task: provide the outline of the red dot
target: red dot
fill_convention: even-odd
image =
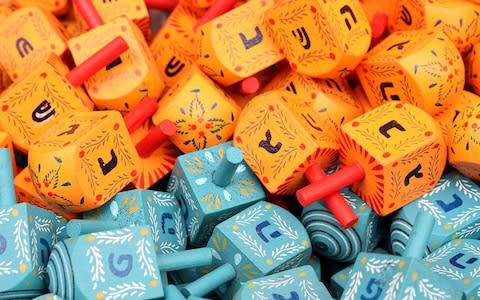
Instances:
[[[279,53],[283,55],[284,54],[284,50],[285,49],[281,48],[279,49]]]
[[[79,157],[82,158],[84,157],[85,153],[83,150],[79,152]]]
[[[435,181],[431,181],[430,183],[430,187],[431,186],[435,185]]]
[[[130,177],[136,177],[137,175],[137,171],[135,170],[133,170],[130,175],[132,176]]]
[[[316,93],[312,93],[311,96],[312,99],[315,99],[316,97]]]
[[[57,7],[60,5],[59,1],[55,1],[54,5]]]
[[[18,75],[15,73],[12,74],[12,79],[15,80],[18,78]]]
[[[241,143],[242,143],[242,140],[240,136],[236,136],[238,137],[235,137],[236,142]]]
[[[138,11],[142,10],[141,9],[141,8],[138,4],[136,7],[137,12]]]
[[[56,46],[53,44],[51,44],[50,47],[53,51],[54,50],[56,49]]]
[[[268,21],[270,25],[275,25],[275,20],[273,19],[269,19]]]
[[[384,152],[382,156],[385,158],[391,157],[389,156],[392,155],[388,152],[385,152],[385,154]]]
[[[329,57],[330,55],[330,59],[335,60],[336,58],[335,54],[334,53],[330,53]]]
[[[26,196],[25,193],[24,193],[20,191],[19,194],[21,197],[25,197]]]
[[[363,68],[363,72],[366,73],[368,73],[368,70],[365,68]]]
[[[273,105],[269,105],[268,108],[269,111],[273,112],[274,110],[274,109]]]
[[[241,66],[236,66],[235,69],[236,72],[240,72],[241,71],[243,67]]]
[[[3,105],[2,107],[2,111],[7,111],[9,107],[8,105]]]
[[[404,106],[400,103],[399,103],[395,105],[395,108],[401,108]]]
[[[398,164],[398,162],[394,162],[392,165],[392,167],[396,167]]]
[[[441,145],[437,143],[438,144],[435,144],[433,148],[436,149]]]
[[[316,13],[317,9],[313,6],[311,6],[310,9],[312,13]]]
[[[63,144],[64,147],[70,145],[70,142],[67,142]]]
[[[44,80],[47,76],[47,73],[44,72],[40,74],[40,78],[41,76]]]
[[[391,208],[396,204],[393,202],[389,204],[388,207]]]
[[[301,143],[303,144],[300,144],[299,148],[302,150],[305,150],[306,147],[305,144]]]
[[[33,12],[29,11],[31,12],[28,12],[28,16],[32,17],[33,16]]]
[[[48,197],[52,197],[53,195],[53,193],[52,192],[48,192],[47,195]]]
[[[361,124],[357,121],[353,121],[355,122],[352,122],[352,126],[355,127],[359,126]]]
[[[480,119],[480,114],[477,114],[475,117],[478,119]]]
[[[80,44],[76,43],[78,44],[74,44],[76,45],[74,46],[76,50],[80,50],[81,47]]]
[[[403,75],[404,74],[403,70],[399,70],[398,73],[398,74]]]
[[[197,128],[198,127],[194,124],[191,125],[191,130],[196,130]]]
[[[201,131],[197,134],[199,134],[199,137],[204,137],[205,135],[204,131]]]
[[[113,127],[114,130],[118,130],[120,126],[118,123],[115,123]]]
[[[425,136],[430,136],[434,133],[430,131],[426,131],[425,134]]]
[[[31,182],[31,178],[28,177],[24,177],[24,181],[27,182]]]
[[[124,32],[128,29],[127,28],[126,26],[121,26],[121,31]]]
[[[297,70],[297,65],[293,63],[291,63],[291,67],[293,70]]]
[[[262,180],[262,182],[266,183],[265,184],[269,183],[269,181],[268,177],[263,177]]]
[[[136,71],[135,69],[135,74],[137,77],[141,77],[142,76],[142,72],[141,71],[137,69]]]
[[[216,26],[216,28],[220,29],[223,25],[222,23],[218,23]]]
[[[97,200],[95,201],[101,201],[102,197],[102,195],[100,194],[98,195],[97,195],[95,199]]]
[[[169,33],[165,33],[164,37],[165,39],[169,39],[170,38],[170,34]]]

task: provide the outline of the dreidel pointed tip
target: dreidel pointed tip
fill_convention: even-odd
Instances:
[[[168,140],[168,138],[174,135],[176,131],[176,124],[169,120],[163,120],[161,123],[152,129],[151,129],[147,136],[146,136],[136,145],[136,149],[141,158],[145,158],[149,157],[155,150]]]
[[[260,81],[255,77],[250,77],[248,78],[243,80],[240,84],[240,92],[244,95],[249,95],[254,94],[259,91],[260,85]]]

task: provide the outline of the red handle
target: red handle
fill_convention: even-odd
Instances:
[[[156,101],[149,97],[145,97],[134,109],[124,116],[124,120],[129,133],[133,132],[137,129],[149,118],[156,112],[158,106]]]
[[[209,8],[205,13],[197,22],[194,28],[194,30],[206,23],[219,16],[232,9],[235,5],[238,0],[217,0],[214,5]]]
[[[93,28],[95,28],[104,24],[104,23],[98,12],[94,6],[91,0],[73,0],[73,3],[76,7],[79,13],[85,21],[87,24],[89,30]]]
[[[141,158],[147,158],[161,145],[170,137],[174,135],[176,131],[176,124],[169,120],[165,120],[151,130],[148,135],[144,138],[136,145],[136,149]]]
[[[145,0],[145,5],[149,8],[157,9],[165,11],[173,11],[178,4],[179,1],[177,0]]]

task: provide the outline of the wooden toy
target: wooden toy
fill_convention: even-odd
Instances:
[[[298,1],[285,1],[277,2],[275,6],[266,13],[265,21],[281,54],[284,53],[293,70],[307,76],[323,78],[334,78],[348,75],[357,65],[369,48],[371,37],[371,31],[369,22],[359,2],[350,0],[318,1],[302,0]]]
[[[194,67],[177,82],[160,101],[158,109],[152,119],[155,125],[166,119],[171,120],[176,124],[177,128],[176,134],[169,140],[183,152],[186,153],[203,149],[228,141],[232,135],[236,125],[240,109],[236,103],[221,89],[199,70]]]
[[[480,280],[478,275],[480,268],[480,262],[479,258],[480,254],[480,241],[476,239],[461,239],[457,240],[451,241],[429,255],[424,260],[427,266],[435,273],[448,278],[454,286],[456,288],[463,291],[464,299],[476,299],[479,297],[480,289]]]
[[[4,299],[31,298],[44,294],[47,279],[46,268],[48,257],[55,238],[56,223],[54,214],[48,211],[29,204],[17,204],[13,181],[13,173],[9,150],[5,148],[0,148],[0,224],[2,229],[0,233],[0,278],[2,283],[0,287],[0,297]]]
[[[36,0],[12,0],[12,4],[16,6],[21,8],[26,7],[38,7],[45,11],[47,11],[57,16],[61,16],[67,13],[68,9],[68,0],[44,0],[40,1]]]
[[[15,156],[12,139],[10,135],[6,132],[2,131],[0,131],[0,148],[8,148],[10,152],[12,165],[13,173],[15,175],[18,173],[17,168],[16,159],[15,161]]]
[[[480,25],[477,19],[480,13],[480,6],[466,1],[414,1],[402,0],[394,2],[389,21],[389,25],[390,31],[409,30],[421,29],[425,28],[443,31],[448,38],[454,42],[459,51],[463,54],[468,53],[474,45],[480,41]]]
[[[376,107],[387,101],[401,101],[410,103],[420,107],[433,116],[449,107],[452,103],[455,95],[462,92],[464,84],[464,65],[460,54],[453,43],[441,31],[419,30],[394,32],[369,52],[358,67],[358,76],[372,106]]]
[[[243,153],[229,142],[184,155],[178,157],[167,188],[171,192],[180,200],[187,228],[189,240],[192,245],[205,245],[210,237],[216,225],[266,197],[261,185],[243,160]]]
[[[58,118],[73,111],[86,112],[93,109],[93,104],[84,92],[80,85],[97,71],[107,65],[128,49],[128,46],[121,37],[114,39],[83,63],[70,71],[64,63],[55,55],[50,56],[48,61],[42,64],[22,80],[15,83],[0,96],[0,126],[12,136],[15,147],[23,152],[27,153],[32,142],[40,134],[46,131]]]
[[[207,246],[215,250],[214,255],[217,259],[213,265],[228,263],[235,267],[238,276],[227,286],[218,288],[215,292],[226,299],[231,299],[242,283],[247,281],[306,264],[311,255],[311,245],[306,231],[298,220],[286,210],[267,202],[261,201],[216,226]]]
[[[432,191],[422,196],[417,200],[402,208],[395,215],[392,222],[390,237],[392,253],[400,255],[403,253],[405,246],[413,226],[414,216],[417,211],[423,211],[432,215],[435,219],[435,223],[430,233],[426,250],[427,254],[443,245],[451,240],[461,238],[469,238],[471,239],[480,238],[480,232],[476,229],[480,223],[480,219],[476,216],[478,211],[480,211],[480,188],[473,181],[457,172],[450,172],[442,177]]]
[[[426,213],[419,213],[416,218],[414,230],[414,234],[410,237],[407,248],[402,257],[387,254],[369,253],[360,253],[349,276],[350,278],[348,285],[341,298],[342,300],[365,299],[429,299],[462,299],[462,294],[459,290],[455,289],[452,283],[446,278],[436,274],[423,265],[421,261],[431,228],[432,228],[435,220],[432,216]]]
[[[382,219],[355,194],[347,189],[342,189],[341,196],[346,199],[348,204],[354,211],[358,217],[358,221],[353,227],[344,229],[323,202],[316,202],[304,208],[302,212],[301,221],[309,234],[313,250],[317,255],[334,260],[346,262],[353,262],[360,252],[370,252],[376,247],[385,230],[382,230]]]
[[[465,57],[465,65],[466,73],[465,77],[466,81],[466,85],[476,94],[480,94],[480,82],[479,78],[480,68],[480,60],[477,54],[480,50],[479,46],[474,45],[471,52]]]
[[[69,54],[66,42],[66,38],[62,30],[62,26],[54,16],[38,7],[27,7],[16,10],[12,13],[0,23],[0,37],[3,41],[0,45],[0,64],[14,82],[29,75],[36,67],[44,62],[48,58],[49,53],[53,53],[63,58],[68,58]]]
[[[90,0],[73,1],[79,12],[87,22],[91,30],[68,41],[69,48],[76,63],[81,63],[106,44],[105,36],[116,34],[122,36],[129,45],[129,49],[126,53],[110,63],[106,68],[97,73],[86,81],[85,86],[88,93],[98,109],[109,109],[123,111],[129,111],[139,104],[144,97],[148,96],[153,99],[158,99],[163,92],[164,84],[161,79],[160,73],[150,52],[143,36],[138,28],[127,17],[123,16],[114,19],[107,23],[104,23]]]
[[[337,159],[338,150],[337,135],[329,130],[323,130],[321,113],[314,110],[306,98],[299,102],[297,97],[286,91],[272,91],[258,96],[251,100],[241,113],[234,135],[234,144],[244,152],[245,160],[269,192],[273,194],[292,194],[304,181],[303,174],[308,167],[315,164],[319,164],[324,168],[332,165]]]
[[[119,227],[126,227],[134,225],[143,225],[150,226],[155,247],[156,252],[162,254],[185,250],[187,236],[185,222],[180,205],[172,194],[163,192],[147,190],[133,190],[125,192],[121,192],[115,195],[111,200],[101,207],[91,211],[83,213],[84,220],[80,220],[72,221],[68,224],[73,232],[69,232],[71,237],[97,231],[103,231],[101,225],[94,226],[97,222],[108,221],[115,223]],[[95,230],[86,231],[84,226],[91,223]]]
[[[446,161],[446,146],[439,127],[429,115],[419,108],[407,103],[389,102],[370,111],[342,126],[340,134],[340,161],[342,168],[322,181],[311,184],[297,191],[296,196],[303,206],[323,198],[344,187],[348,186],[380,216],[385,216],[433,189],[442,174]]]
[[[214,19],[198,28],[200,35],[199,49],[200,53],[197,62],[201,70],[207,74],[217,82],[224,86],[229,86],[246,78],[250,77],[280,61],[283,59],[283,55],[277,51],[271,37],[267,32],[263,22],[263,14],[274,5],[274,0],[252,0]]]
[[[310,266],[303,266],[256,279],[246,282],[243,286],[235,295],[233,299],[238,300],[263,299],[287,299],[310,300],[318,299],[333,300],[326,288],[319,280]]]
[[[54,294],[49,293],[49,294],[42,295],[33,299],[34,300],[64,300],[64,299]]]

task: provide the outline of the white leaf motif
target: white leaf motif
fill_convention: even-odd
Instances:
[[[208,178],[206,177],[202,177],[195,180],[196,185],[200,186],[205,184],[208,180]]]
[[[223,194],[226,201],[230,202],[232,200],[232,196],[231,195],[227,190],[223,190]]]

